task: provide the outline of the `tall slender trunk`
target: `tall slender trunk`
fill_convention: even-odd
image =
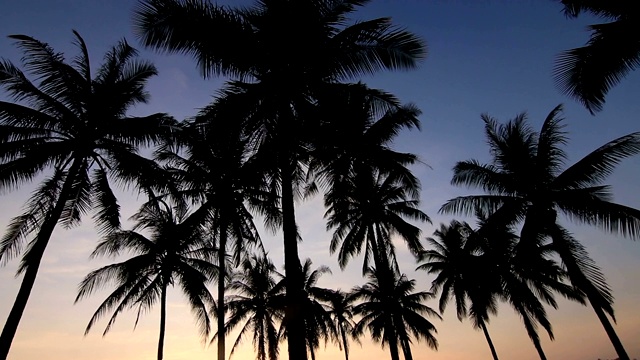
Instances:
[[[493,359],[495,360],[499,360],[498,357],[496,350],[492,341],[485,323],[481,320],[479,323],[482,330],[484,334],[491,351]]]
[[[284,243],[285,274],[286,278],[286,306],[284,320],[287,325],[287,342],[288,346],[289,360],[307,360],[305,325],[301,309],[303,287],[302,270],[299,258],[298,251],[297,227],[295,217],[295,209],[293,191],[293,181],[292,177],[293,171],[289,158],[285,157],[285,164],[281,166],[283,233]]]
[[[225,360],[225,341],[226,337],[225,330],[225,301],[224,297],[225,291],[226,267],[226,259],[227,225],[224,219],[221,219],[220,226],[220,236],[218,252],[219,271],[218,288],[218,302],[217,315],[218,337],[218,344],[217,348],[218,354],[218,360]]]
[[[0,338],[0,360],[5,360],[9,352],[19,324],[34,285],[42,258],[55,227],[61,216],[67,200],[72,192],[73,188],[73,184],[82,164],[81,160],[75,159],[68,173],[55,205],[53,209],[43,223],[39,231],[34,245],[25,258],[26,267],[24,271],[24,276],[16,298],[7,319]]]
[[[397,340],[398,342],[398,340],[392,325],[391,323],[386,329],[385,331],[390,333],[389,334],[388,338],[389,342],[388,344],[391,356],[391,360],[400,360],[398,346]]]
[[[345,360],[349,360],[349,354],[348,343],[347,334],[343,331],[345,330],[341,330],[341,335],[343,346],[343,347],[345,354]]]
[[[552,229],[552,240],[555,248],[566,267],[572,284],[585,292],[590,303],[602,325],[614,348],[618,356],[619,360],[631,360],[628,355],[615,330],[609,320],[602,307],[598,305],[599,302],[597,292],[593,285],[586,277],[580,269],[571,251],[567,246],[563,239],[562,234],[560,234],[558,229],[555,225]]]
[[[604,312],[601,307],[592,305],[593,303],[590,298],[590,302],[592,306],[604,328],[617,353],[619,360],[631,360],[627,353],[615,331],[608,318]]]
[[[163,353],[165,333],[166,323],[166,298],[167,284],[164,280],[161,291],[160,306],[160,329],[158,345],[157,354],[157,360],[163,360]]]
[[[402,338],[401,340],[400,338],[401,346],[403,351],[404,359],[407,360],[413,360],[412,354],[409,341],[408,342],[408,338],[405,333]]]

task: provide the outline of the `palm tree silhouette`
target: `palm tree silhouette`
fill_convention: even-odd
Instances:
[[[340,290],[336,290],[331,292],[326,299],[327,303],[328,311],[331,317],[335,331],[337,336],[335,340],[338,344],[341,351],[344,351],[345,355],[345,360],[349,360],[349,343],[348,339],[351,338],[360,344],[359,338],[353,335],[353,331],[355,326],[353,310],[354,304],[354,299],[351,293],[346,293]]]
[[[609,90],[620,82],[627,74],[640,66],[640,36],[637,30],[637,24],[640,19],[640,13],[634,3],[621,1],[615,2],[600,0],[559,0],[564,6],[564,12],[567,17],[576,18],[582,13],[589,13],[609,22],[588,26],[591,33],[589,41],[584,46],[565,51],[558,56],[554,70],[554,76],[557,83],[564,93],[577,99],[593,114],[601,110],[605,102],[605,97]]]
[[[415,35],[394,26],[389,18],[381,18],[349,24],[347,16],[368,2],[348,0],[294,1],[290,0],[258,1],[252,6],[239,8],[217,6],[206,1],[146,0],[140,3],[134,15],[134,22],[141,41],[147,46],[164,51],[186,53],[194,57],[204,77],[223,75],[231,77],[226,92],[234,95],[245,110],[251,115],[247,130],[255,136],[257,149],[270,164],[269,174],[280,194],[286,275],[288,280],[286,318],[290,328],[288,343],[289,358],[299,360],[306,359],[304,326],[299,305],[303,298],[301,265],[298,250],[298,235],[295,214],[295,198],[304,169],[303,165],[311,155],[306,151],[315,147],[314,142],[321,140],[313,136],[314,123],[324,120],[316,117],[317,100],[328,84],[335,84],[386,69],[413,69],[425,53],[425,46]]]
[[[284,314],[284,303],[283,284],[278,279],[282,277],[271,262],[266,256],[253,255],[242,262],[241,270],[234,273],[228,289],[237,293],[228,296],[227,305],[230,313],[225,326],[228,332],[240,325],[241,329],[235,342],[231,349],[230,357],[247,333],[251,333],[253,344],[256,349],[258,360],[278,360],[278,346],[279,338],[276,323],[282,321]],[[219,332],[213,338],[219,337]]]
[[[261,176],[255,176],[259,171],[251,160],[248,147],[248,140],[242,131],[242,122],[230,114],[222,113],[218,103],[214,103],[201,111],[199,115],[192,121],[185,122],[175,137],[156,152],[156,159],[166,164],[180,188],[178,192],[173,192],[170,196],[179,197],[184,201],[199,204],[200,211],[207,211],[209,216],[201,218],[208,223],[213,232],[212,236],[218,240],[218,262],[220,269],[220,276],[218,280],[218,295],[216,307],[216,316],[218,324],[218,351],[224,359],[225,351],[225,281],[228,277],[227,264],[228,253],[232,255],[235,266],[240,265],[243,256],[254,246],[261,246],[260,237],[253,221],[252,208],[265,215],[268,221],[277,223],[278,215],[269,207],[273,202],[269,193],[265,191]],[[229,237],[234,241],[228,245]]]
[[[132,218],[136,223],[133,229],[117,231],[106,236],[92,253],[92,257],[103,255],[117,256],[125,252],[133,253],[133,257],[124,261],[102,267],[89,273],[80,284],[76,301],[77,302],[110,283],[115,284],[115,289],[100,305],[88,323],[85,334],[89,332],[96,322],[108,312],[113,311],[103,335],[109,331],[122,311],[132,308],[138,307],[136,325],[141,314],[148,310],[160,299],[160,330],[157,354],[158,360],[163,359],[163,350],[166,320],[166,296],[168,287],[178,285],[185,294],[195,315],[203,337],[207,337],[210,330],[210,321],[207,308],[215,301],[206,286],[207,282],[218,276],[218,267],[211,262],[215,259],[216,249],[210,246],[207,234],[209,230],[200,225],[202,214],[197,211],[189,215],[182,209],[171,209],[166,203],[153,201],[145,204]],[[145,230],[151,234],[148,238],[137,230]]]
[[[157,73],[155,67],[150,63],[136,60],[137,51],[123,40],[108,51],[103,64],[92,79],[88,50],[82,37],[74,31],[75,43],[80,53],[70,64],[47,44],[25,35],[10,36],[24,53],[23,66],[38,82],[33,82],[16,66],[8,61],[0,61],[0,84],[16,102],[0,101],[0,140],[3,145],[0,151],[0,190],[16,188],[52,167],[54,173],[44,180],[27,203],[25,212],[12,220],[0,243],[0,260],[3,264],[23,252],[18,274],[24,273],[23,280],[0,337],[0,360],[6,358],[35,281],[42,257],[56,225],[60,222],[65,228],[79,224],[82,215],[91,209],[97,209],[94,218],[101,231],[118,228],[120,224],[117,199],[111,189],[109,177],[146,188],[152,178],[160,179],[164,176],[150,161],[137,154],[138,148],[157,142],[174,121],[164,114],[155,114],[145,117],[132,117],[127,115],[127,110],[134,105],[146,102],[148,95],[145,90],[146,81]],[[23,254],[24,244],[32,234],[33,238]]]
[[[473,230],[468,223],[452,220],[449,225],[441,224],[440,229],[434,232],[434,237],[427,238],[427,243],[432,248],[421,253],[422,264],[416,268],[437,276],[432,282],[431,291],[435,293],[441,291],[439,303],[439,312],[443,313],[450,299],[454,298],[457,316],[460,321],[465,317],[469,316],[473,323],[474,328],[480,328],[483,332],[490,348],[494,360],[498,360],[498,356],[486,325],[489,319],[489,315],[497,315],[497,299],[500,289],[496,284],[495,272],[487,271],[492,264],[485,264],[481,253],[477,251],[477,246],[473,240]]]
[[[320,345],[320,341],[324,339],[325,343],[331,338],[335,339],[338,335],[337,330],[334,326],[334,323],[328,310],[326,304],[333,291],[329,289],[318,287],[317,283],[320,277],[324,274],[331,273],[331,270],[325,266],[321,266],[312,271],[312,260],[307,258],[302,267],[304,288],[303,286],[304,297],[301,305],[305,328],[306,339],[305,339],[307,350],[312,360],[315,359],[315,354]],[[288,336],[289,327],[286,319],[282,324],[282,328],[280,333]],[[286,284],[286,276],[284,281]]]
[[[392,360],[399,360],[398,342],[406,360],[412,360],[411,345],[411,335],[417,340],[424,339],[429,347],[437,349],[438,343],[434,335],[436,330],[433,324],[423,316],[429,316],[441,318],[436,311],[422,303],[434,295],[430,292],[413,292],[415,288],[415,280],[408,280],[404,274],[399,276],[387,269],[381,270],[371,268],[367,275],[369,280],[365,285],[353,289],[354,299],[362,301],[353,308],[354,314],[362,316],[356,324],[354,331],[357,335],[361,335],[366,327],[369,331],[373,340],[389,346]],[[389,274],[394,278],[392,282],[388,282]],[[384,284],[391,284],[392,286],[386,288]]]
[[[326,213],[328,217],[327,228],[335,228],[330,247],[331,252],[338,250],[338,259],[340,266],[344,268],[351,257],[365,251],[364,266],[369,267],[371,257],[377,267],[388,267],[397,272],[398,267],[395,257],[395,247],[392,241],[392,235],[397,234],[403,239],[412,253],[417,256],[424,250],[420,240],[420,229],[406,221],[406,218],[414,220],[429,221],[428,216],[418,209],[417,188],[409,188],[397,173],[389,174],[374,170],[370,172],[363,172],[342,181],[338,191],[329,194],[327,202],[329,207]]]
[[[332,102],[338,110],[336,116],[327,116],[344,123],[344,119],[352,119],[347,125],[337,126],[330,123],[319,131],[326,132],[330,142],[324,144],[316,163],[311,164],[311,172],[326,189],[325,197],[327,228],[335,228],[330,247],[331,252],[338,250],[338,259],[341,269],[345,267],[350,258],[364,251],[363,275],[367,270],[372,256],[376,267],[387,267],[385,259],[375,257],[378,250],[391,260],[391,265],[397,269],[391,235],[398,234],[403,238],[412,253],[417,256],[423,249],[419,241],[420,229],[404,220],[430,221],[428,216],[418,209],[420,183],[407,167],[418,160],[414,154],[396,152],[390,145],[400,130],[419,127],[418,115],[420,111],[411,105],[400,106],[395,98],[386,93],[357,84],[350,86],[349,96],[336,96]]]
[[[535,132],[527,125],[525,113],[503,125],[487,115],[482,116],[493,159],[491,164],[482,164],[474,160],[459,162],[454,168],[453,184],[480,187],[489,194],[464,196],[449,200],[440,210],[446,213],[468,214],[479,209],[490,215],[489,219],[504,224],[522,223],[521,238],[518,251],[523,253],[540,246],[540,237],[551,236],[553,249],[560,257],[567,268],[572,267],[568,274],[572,284],[585,293],[594,309],[598,307],[613,316],[612,297],[597,266],[588,271],[583,267],[568,265],[580,258],[583,264],[590,264],[585,248],[578,248],[566,242],[567,238],[559,235],[557,212],[563,213],[572,220],[596,226],[610,232],[637,239],[640,234],[640,211],[611,201],[610,186],[600,185],[621,160],[640,152],[640,133],[632,133],[608,142],[567,168],[563,169],[566,154],[561,146],[567,142],[566,134],[562,129],[561,106],[556,106],[546,118],[539,133]],[[617,335],[604,316],[599,317],[620,359],[629,359]],[[585,279],[592,284],[585,287]]]

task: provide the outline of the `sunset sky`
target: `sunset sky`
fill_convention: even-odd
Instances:
[[[363,81],[397,95],[404,102],[414,102],[421,110],[422,131],[403,132],[395,143],[397,149],[418,154],[423,163],[412,168],[422,181],[421,209],[433,219],[433,224],[420,224],[426,238],[441,224],[454,218],[437,214],[439,207],[450,198],[479,191],[450,186],[454,162],[474,158],[484,162],[490,159],[479,114],[486,113],[505,121],[526,110],[532,125],[538,130],[547,113],[562,102],[570,141],[567,147],[571,163],[609,140],[640,129],[640,72],[632,73],[609,93],[603,112],[593,116],[555,87],[551,75],[554,57],[562,50],[581,45],[589,38],[585,26],[598,20],[586,16],[574,21],[565,18],[557,1],[546,0],[375,0],[355,14],[353,20],[392,16],[394,23],[420,35],[428,45],[428,56],[417,71],[378,74]],[[107,336],[101,337],[106,321],[100,322],[88,336],[83,336],[85,325],[107,292],[99,292],[74,306],[77,285],[88,272],[114,259],[88,259],[98,239],[89,215],[81,226],[71,230],[56,229],[46,252],[38,278],[9,355],[10,360],[114,359],[123,360],[154,359],[158,333],[159,307],[143,317],[134,332],[135,313],[124,313]],[[136,115],[165,111],[182,120],[210,102],[222,83],[222,79],[202,80],[193,60],[184,56],[159,54],[143,49],[133,34],[131,19],[134,0],[3,0],[0,4],[0,57],[18,64],[21,55],[5,35],[26,34],[49,43],[69,59],[76,55],[71,29],[77,30],[87,42],[94,68],[100,64],[105,51],[123,37],[140,50],[140,58],[154,61],[160,74],[149,82],[150,103],[131,110]],[[603,270],[616,298],[617,331],[632,359],[640,357],[640,243],[581,225],[568,225]],[[547,309],[556,336],[553,342],[542,331],[543,347],[549,359],[591,360],[615,358],[615,352],[592,309],[559,299],[559,310]],[[304,240],[300,246],[300,259],[311,258],[315,266],[328,265],[334,273],[321,278],[320,285],[346,290],[364,283],[360,271],[363,258],[355,258],[343,272],[339,269],[336,257],[329,254],[330,234],[326,232],[321,198],[317,197],[298,206],[297,220]],[[452,303],[440,320],[432,319],[438,330],[439,351],[432,351],[425,343],[413,343],[414,359],[448,360],[491,359],[491,355],[481,332],[473,329],[469,321],[458,322]],[[188,308],[178,289],[171,289],[169,297],[165,359],[175,360],[215,359],[215,346],[204,346]],[[537,360],[538,356],[520,320],[510,307],[501,305],[498,318],[492,318],[488,327],[501,359]],[[614,187],[615,201],[640,209],[640,157],[625,160],[607,182]],[[14,277],[18,262],[16,258],[0,269],[0,319],[3,325],[22,279]],[[34,184],[0,196],[0,229],[4,229],[12,216],[18,215]],[[417,280],[419,290],[428,290],[433,277],[423,272],[415,272],[416,262],[398,240],[398,248],[401,270]],[[354,344],[351,354],[353,360],[388,358],[388,351],[369,341],[367,333],[361,346]],[[277,266],[281,269],[283,254],[281,235],[263,232],[263,240]],[[140,199],[128,189],[121,190],[122,218],[127,218],[135,212]],[[317,360],[340,359],[343,355],[333,343],[319,351]],[[247,360],[255,358],[249,337],[232,359]],[[249,0],[225,0],[225,4],[251,4]],[[280,359],[286,359],[286,347],[283,342]],[[234,333],[227,341],[228,350],[235,339]],[[428,305],[438,308],[434,299]]]

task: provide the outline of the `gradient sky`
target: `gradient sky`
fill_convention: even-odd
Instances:
[[[421,208],[433,218],[433,225],[422,224],[423,236],[430,236],[440,222],[447,222],[453,217],[437,215],[438,208],[448,199],[471,191],[449,185],[454,162],[472,158],[489,160],[479,114],[487,113],[505,121],[526,110],[532,125],[537,128],[551,109],[564,102],[567,129],[571,140],[567,148],[572,162],[609,140],[639,130],[640,71],[631,74],[608,95],[604,110],[595,117],[557,90],[551,77],[553,58],[559,51],[583,44],[589,38],[584,26],[596,20],[587,17],[570,21],[561,14],[561,6],[552,0],[375,0],[353,17],[363,19],[390,15],[394,21],[425,38],[430,53],[418,70],[401,73],[386,73],[365,80],[368,84],[395,93],[403,102],[413,102],[422,109],[422,131],[404,132],[396,142],[397,149],[417,153],[425,164],[414,167],[423,184]],[[57,229],[45,255],[35,287],[8,358],[14,360],[39,359],[154,359],[158,328],[158,309],[151,310],[133,332],[134,315],[124,313],[107,337],[101,337],[104,321],[84,338],[84,326],[107,292],[98,293],[77,305],[73,305],[77,285],[88,271],[108,263],[109,259],[89,260],[88,256],[98,240],[88,215],[83,226],[70,230]],[[26,34],[51,44],[57,50],[74,57],[71,29],[78,30],[87,42],[94,66],[98,66],[106,49],[125,36],[133,46],[141,48],[132,33],[131,18],[133,0],[3,0],[0,6],[0,56],[17,63],[21,57],[6,34]],[[605,273],[616,297],[617,330],[631,358],[640,357],[640,243],[607,234],[584,226],[570,226]],[[196,114],[196,109],[205,106],[220,87],[221,79],[202,81],[191,58],[161,55],[141,49],[141,57],[153,61],[161,74],[149,82],[150,103],[132,110],[133,115],[167,111],[179,119]],[[615,358],[615,353],[592,309],[560,299],[559,310],[548,309],[556,337],[553,342],[541,333],[548,358],[589,360]],[[300,205],[297,216],[304,241],[300,247],[300,258],[311,257],[315,265],[329,265],[334,273],[321,279],[321,285],[345,290],[363,283],[360,273],[362,258],[355,258],[343,272],[338,268],[336,259],[328,253],[329,234],[325,232],[321,200],[317,198]],[[439,351],[432,351],[423,342],[412,345],[415,359],[463,360],[492,358],[481,332],[474,331],[468,321],[459,323],[451,306],[444,314],[444,321],[432,320],[438,329]],[[165,359],[214,359],[216,347],[204,347],[188,310],[178,290],[170,291]],[[538,357],[517,315],[507,306],[501,306],[497,317],[488,325],[500,358],[534,360]],[[640,158],[625,160],[608,180],[615,190],[615,200],[629,206],[640,208]],[[15,278],[16,259],[0,269],[0,318],[4,323],[20,281]],[[0,196],[0,227],[4,228],[11,217],[18,214],[32,186]],[[418,281],[418,289],[427,290],[432,279],[427,273],[415,273],[416,262],[399,243],[398,249],[402,270]],[[354,345],[351,353],[353,360],[388,357],[388,352],[364,337],[362,346]],[[264,234],[264,241],[276,264],[283,264],[280,234]],[[124,190],[121,197],[125,219],[136,210],[136,195]],[[246,360],[255,358],[248,338],[233,359]],[[316,356],[321,360],[343,356],[331,343]],[[246,4],[250,1],[227,1],[232,4]],[[286,358],[284,345],[280,353]]]

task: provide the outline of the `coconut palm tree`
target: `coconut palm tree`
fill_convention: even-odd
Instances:
[[[147,46],[163,51],[186,53],[194,57],[205,78],[214,75],[230,76],[228,90],[251,116],[246,130],[255,136],[257,148],[269,162],[270,175],[281,197],[279,204],[282,210],[285,269],[288,280],[286,316],[291,330],[288,340],[289,358],[294,359],[306,359],[304,326],[299,305],[303,296],[302,270],[298,250],[298,235],[295,217],[295,203],[297,187],[314,141],[318,140],[313,131],[319,119],[316,115],[318,93],[327,91],[326,84],[336,84],[387,69],[413,69],[426,52],[421,40],[409,32],[394,26],[389,18],[380,18],[349,24],[348,16],[369,1],[356,0],[294,1],[290,0],[258,1],[252,6],[238,8],[217,6],[207,1],[143,0],[135,11],[134,22],[141,41]]]
[[[519,251],[523,253],[540,245],[540,239],[551,235],[553,249],[558,254],[565,265],[588,254],[563,241],[567,239],[558,235],[558,213],[564,214],[571,220],[596,226],[606,231],[636,239],[640,234],[640,211],[611,201],[611,187],[601,184],[620,161],[640,152],[640,133],[632,133],[608,142],[567,168],[562,169],[567,156],[562,147],[567,141],[560,116],[562,106],[557,106],[546,118],[538,134],[526,124],[526,114],[521,114],[515,119],[503,125],[487,115],[482,116],[493,160],[491,164],[483,164],[474,160],[459,162],[454,168],[453,184],[483,188],[487,194],[463,196],[449,200],[440,210],[446,213],[468,214],[479,209],[505,224],[522,223]],[[576,266],[568,274],[573,285],[580,287],[585,278],[593,285],[579,290],[593,293],[587,297],[594,308],[598,307],[613,316],[612,299],[598,268],[594,268],[577,278]],[[606,331],[621,360],[629,358],[613,328],[603,323]],[[574,248],[575,252],[571,256],[567,250]],[[581,262],[585,264],[590,260],[582,258]]]
[[[283,276],[277,272],[275,267],[267,257],[254,255],[242,261],[241,270],[234,274],[228,288],[237,293],[228,296],[227,306],[230,314],[225,325],[227,333],[239,325],[242,325],[238,336],[231,349],[230,357],[245,335],[251,336],[258,360],[278,360],[278,346],[279,338],[276,323],[282,321],[284,314],[284,299],[282,282],[277,279]],[[219,337],[219,331],[213,338]]]
[[[248,147],[248,139],[243,135],[241,119],[235,119],[233,114],[220,113],[219,103],[214,103],[201,111],[199,115],[192,121],[185,122],[177,136],[160,148],[156,153],[156,159],[166,164],[175,179],[180,185],[179,191],[171,194],[196,205],[210,214],[203,220],[210,224],[213,231],[213,237],[217,239],[219,272],[216,316],[218,324],[218,351],[223,359],[225,355],[225,281],[228,277],[227,264],[228,253],[232,255],[235,266],[239,266],[243,256],[256,246],[261,246],[260,237],[254,223],[250,207],[265,215],[268,224],[273,227],[278,221],[278,214],[268,206],[273,204],[270,193],[264,190],[263,179],[255,174],[260,172],[251,160]]]
[[[564,12],[567,17],[576,18],[583,13],[589,13],[606,21],[605,23],[590,25],[588,28],[591,33],[589,41],[584,46],[565,51],[559,55],[556,61],[554,72],[555,80],[564,93],[579,100],[592,114],[601,110],[605,102],[605,96],[612,87],[616,85],[630,72],[637,69],[640,65],[640,36],[636,25],[640,20],[640,12],[632,2],[618,1],[614,2],[602,0],[559,0],[564,6]]]
[[[312,271],[312,261],[308,257],[303,264],[304,296],[301,306],[303,310],[303,316],[305,327],[306,341],[306,347],[311,359],[315,359],[315,354],[320,345],[320,341],[324,339],[325,343],[331,338],[335,339],[339,336],[337,330],[334,326],[333,320],[326,304],[334,292],[329,289],[318,287],[317,283],[320,277],[324,274],[331,273],[331,270],[325,266],[321,266]],[[280,333],[288,336],[287,332],[290,331],[289,324],[284,320]],[[286,276],[284,281],[286,285]]]
[[[348,339],[351,338],[360,344],[359,338],[353,335],[353,331],[355,327],[355,323],[353,319],[353,314],[354,300],[351,293],[346,293],[340,290],[330,292],[327,304],[329,313],[333,322],[333,326],[336,331],[337,336],[336,341],[341,351],[344,351],[345,355],[345,360],[349,360],[349,343]]]
[[[122,230],[110,233],[102,240],[92,254],[92,257],[104,255],[115,256],[128,252],[135,255],[125,261],[105,266],[89,273],[80,284],[76,301],[77,302],[110,283],[115,284],[115,290],[101,303],[86,327],[86,335],[99,319],[109,312],[113,312],[103,334],[108,333],[120,313],[126,309],[137,308],[136,324],[141,314],[148,311],[159,299],[160,303],[160,330],[157,353],[158,360],[162,360],[166,322],[166,304],[167,288],[178,284],[185,294],[194,313],[203,337],[207,337],[210,330],[210,320],[208,314],[208,307],[215,302],[206,285],[208,281],[218,276],[218,267],[211,262],[215,259],[216,249],[210,247],[207,234],[208,230],[200,225],[203,212],[197,211],[189,215],[182,209],[172,209],[166,203],[148,202],[132,218],[136,223],[132,230]],[[149,238],[142,234],[138,230],[144,230],[150,233]]]
[[[492,264],[483,263],[485,258],[477,250],[477,245],[473,243],[473,230],[468,223],[452,220],[449,225],[441,224],[440,229],[434,232],[434,237],[427,238],[427,242],[431,249],[424,251],[421,255],[422,264],[416,268],[437,276],[432,282],[431,292],[441,292],[439,303],[439,312],[443,313],[450,299],[454,298],[457,316],[460,321],[465,317],[469,316],[473,322],[474,328],[482,330],[488,343],[494,360],[498,360],[498,356],[486,325],[489,319],[489,315],[497,315],[497,298],[500,293],[499,283],[496,278],[496,273],[492,271]]]
[[[324,145],[315,161],[310,166],[318,182],[326,188],[325,197],[327,228],[335,228],[330,248],[333,253],[340,247],[338,261],[343,269],[351,257],[360,253],[364,246],[365,252],[363,274],[369,266],[369,261],[372,256],[377,267],[388,267],[374,256],[376,248],[384,249],[395,267],[395,254],[390,236],[397,233],[404,239],[412,253],[417,256],[422,249],[419,239],[420,230],[402,218],[421,221],[430,221],[426,214],[417,209],[420,183],[407,167],[418,160],[414,154],[396,152],[390,146],[400,130],[419,127],[418,116],[421,112],[412,105],[399,106],[394,98],[385,93],[358,85],[351,85],[348,96],[336,96],[331,102],[335,105],[336,115],[327,117],[348,125],[336,126],[329,122],[318,132],[327,132],[327,137],[332,140]]]
[[[0,337],[0,359],[6,358],[35,281],[42,257],[56,225],[60,222],[66,228],[80,223],[81,216],[91,209],[96,209],[94,218],[100,231],[119,228],[119,206],[110,186],[110,177],[126,183],[136,182],[139,187],[147,187],[153,178],[159,181],[163,176],[150,160],[144,158],[137,153],[139,148],[158,142],[173,121],[165,114],[155,114],[145,117],[129,117],[126,112],[135,105],[146,102],[148,98],[145,88],[146,81],[158,72],[151,63],[136,60],[137,51],[123,40],[107,52],[103,64],[93,72],[85,42],[78,33],[74,33],[79,55],[69,62],[46,43],[24,35],[11,36],[24,54],[22,60],[24,68],[36,81],[32,81],[16,66],[7,60],[0,61],[0,87],[4,88],[12,101],[0,101],[0,191],[15,189],[51,169],[51,175],[44,180],[27,203],[25,212],[12,220],[0,243],[0,261],[4,264],[12,258],[23,254],[18,273],[25,275]],[[29,240],[28,246],[24,250],[24,243]]]
[[[329,207],[325,215],[328,217],[327,228],[335,228],[330,247],[331,252],[338,250],[338,262],[343,269],[351,257],[358,254],[364,250],[364,267],[369,267],[371,257],[376,267],[390,267],[397,272],[398,267],[395,257],[395,248],[391,237],[396,234],[404,240],[412,254],[418,256],[424,249],[420,241],[420,229],[404,219],[429,221],[428,216],[418,209],[417,188],[408,187],[401,176],[395,173],[386,173],[373,169],[369,169],[342,180],[338,191],[329,192],[326,201]]]
[[[405,360],[412,360],[411,345],[411,335],[417,340],[424,339],[430,348],[437,350],[438,342],[434,335],[437,331],[432,323],[425,316],[435,317],[441,319],[440,315],[428,306],[424,305],[424,301],[433,297],[431,292],[413,292],[415,288],[415,280],[408,280],[405,274],[397,275],[388,269],[380,270],[371,268],[367,275],[369,280],[365,285],[353,289],[354,300],[362,300],[353,308],[354,314],[362,316],[356,324],[354,331],[357,335],[361,335],[366,328],[371,334],[373,340],[389,346],[392,360],[399,360],[398,344],[402,348]],[[389,275],[382,272],[391,273],[394,279],[391,287],[385,288]]]

